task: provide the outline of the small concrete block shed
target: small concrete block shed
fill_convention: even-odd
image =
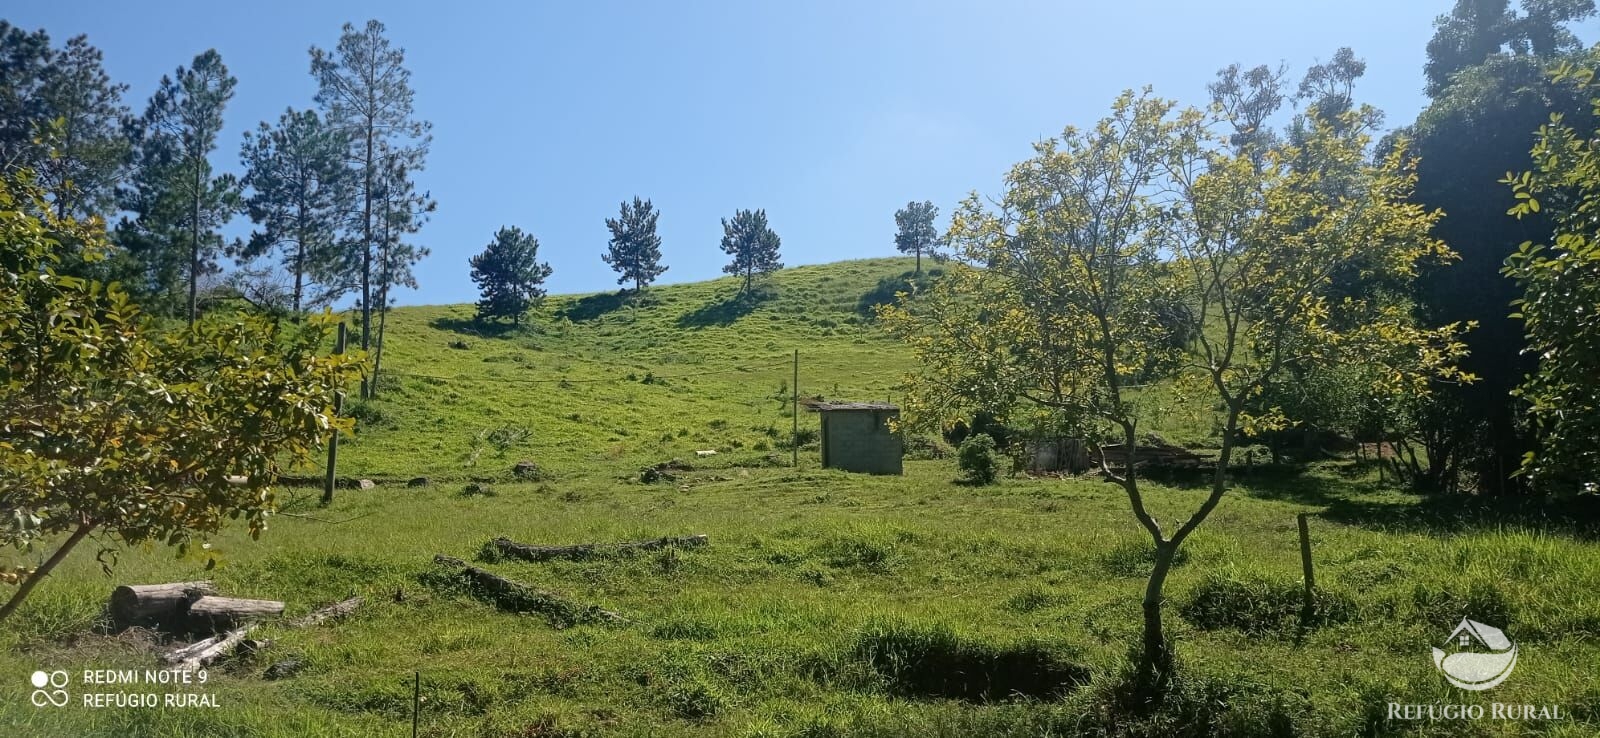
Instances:
[[[821,418],[820,446],[823,467],[874,474],[902,474],[903,441],[899,434],[891,430],[890,421],[899,417],[899,407],[885,403],[826,402],[817,401],[807,403],[808,409],[819,413]]]

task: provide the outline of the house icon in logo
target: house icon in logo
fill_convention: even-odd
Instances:
[[[1451,684],[1467,690],[1480,691],[1495,687],[1507,678],[1515,667],[1518,655],[1517,647],[1500,629],[1464,618],[1448,638],[1445,645],[1451,652],[1435,647],[1432,652],[1435,665]]]

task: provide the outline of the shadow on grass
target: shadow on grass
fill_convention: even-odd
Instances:
[[[752,312],[766,302],[771,300],[776,295],[768,290],[756,290],[749,293],[737,294],[708,304],[680,316],[676,323],[679,328],[694,329],[715,326],[727,326]]]
[[[931,268],[921,273],[912,270],[908,270],[899,275],[881,278],[875,287],[858,300],[856,310],[863,318],[876,319],[876,310],[879,306],[896,304],[896,294],[900,292],[918,293],[927,291],[938,278],[944,273],[942,268]]]
[[[1318,516],[1326,520],[1382,532],[1445,535],[1513,528],[1521,528],[1590,541],[1600,540],[1600,496],[1548,497],[1512,496],[1501,497],[1458,494],[1419,495],[1394,489],[1372,480],[1339,480],[1317,475],[1301,473],[1293,467],[1258,468],[1248,475],[1234,478],[1236,486],[1249,496],[1295,502],[1325,508]]]
[[[1588,541],[1600,541],[1600,500],[1592,496],[1565,498],[1486,497],[1463,495],[1418,496],[1396,493],[1394,503],[1367,499],[1336,499],[1321,515],[1323,519],[1385,532],[1406,532],[1439,535],[1499,530],[1505,528],[1521,528]]]
[[[650,303],[648,295],[635,298],[636,293],[630,290],[620,290],[616,292],[607,292],[590,295],[570,301],[556,314],[573,322],[584,322],[593,321],[631,305],[641,307]]]
[[[521,326],[505,321],[479,321],[473,318],[447,317],[439,317],[429,321],[430,327],[459,334],[485,338],[500,337],[520,331],[527,327],[527,321]]]

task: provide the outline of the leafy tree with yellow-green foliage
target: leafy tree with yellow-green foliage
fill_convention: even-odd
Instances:
[[[964,410],[1055,413],[1071,424],[1100,426],[1123,452],[1102,454],[1102,474],[1124,488],[1135,518],[1152,539],[1154,565],[1144,593],[1138,676],[1141,684],[1161,686],[1172,671],[1172,651],[1162,626],[1163,585],[1179,548],[1216,508],[1232,485],[1227,470],[1241,434],[1285,424],[1282,412],[1254,404],[1298,363],[1366,365],[1377,391],[1425,393],[1432,377],[1458,377],[1456,327],[1420,327],[1393,293],[1347,294],[1332,277],[1358,261],[1379,282],[1404,283],[1414,276],[1419,261],[1449,253],[1428,231],[1438,216],[1408,202],[1415,175],[1403,149],[1371,161],[1369,138],[1355,125],[1337,126],[1311,115],[1295,140],[1252,152],[1229,145],[1224,118],[1128,91],[1099,124],[1035,145],[1036,156],[1013,167],[995,208],[974,195],[955,213],[950,234],[964,261],[922,298],[881,311],[887,325],[909,341],[923,368],[911,378],[906,408],[908,423],[949,424]],[[1140,422],[1156,411],[1137,391],[1138,377],[1164,376],[1200,406],[1221,408],[1220,453],[1207,497],[1185,518],[1159,521],[1144,504],[1135,457]]]
[[[82,541],[95,537],[108,546],[154,542],[177,546],[181,554],[231,519],[244,518],[253,537],[265,530],[276,501],[271,486],[283,466],[307,460],[333,428],[351,429],[333,413],[333,394],[358,373],[360,354],[326,356],[331,314],[290,329],[254,315],[209,316],[189,328],[165,331],[141,313],[120,287],[60,274],[56,270],[68,243],[89,261],[105,257],[107,246],[102,222],[58,218],[25,175],[0,179],[0,511],[0,542],[30,552],[40,545],[54,549],[40,564],[6,570],[18,588],[0,609],[0,621],[11,615],[39,583]]]
[[[1600,260],[1600,149],[1595,130],[1577,130],[1560,115],[1551,115],[1551,121],[1539,129],[1531,155],[1534,168],[1502,180],[1512,188],[1516,203],[1508,213],[1520,218],[1544,211],[1555,224],[1551,243],[1524,242],[1507,260],[1503,272],[1515,280],[1522,294],[1513,304],[1526,329],[1526,351],[1538,357],[1539,365],[1512,393],[1523,401],[1526,420],[1537,440],[1537,448],[1527,453],[1519,471],[1543,491],[1596,491],[1600,486],[1600,398]],[[1595,69],[1564,63],[1555,69],[1551,78],[1592,94],[1595,87]],[[1593,100],[1595,114],[1600,117],[1600,97]]]

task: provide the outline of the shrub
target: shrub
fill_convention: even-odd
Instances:
[[[1003,602],[1003,607],[1007,610],[1018,613],[1030,613],[1067,602],[1066,596],[1050,592],[1036,586],[1030,586],[1013,595]]]
[[[689,720],[702,720],[714,717],[727,706],[727,699],[718,689],[702,680],[697,679],[685,684],[676,685],[667,692],[666,697],[667,707],[678,717]]]
[[[868,625],[859,635],[850,655],[866,664],[883,679],[890,692],[907,697],[960,699],[977,703],[1018,697],[1055,698],[1088,681],[1089,669],[1064,660],[1042,644],[1032,642],[998,645],[963,637],[944,624],[926,625],[901,622],[881,622]]]
[[[1414,586],[1411,593],[1412,606],[1417,619],[1436,629],[1454,627],[1463,617],[1504,628],[1511,625],[1516,615],[1514,603],[1499,582],[1480,579],[1473,581],[1462,593],[1461,588],[1437,589],[1420,583]]]
[[[527,442],[531,437],[531,431],[525,427],[517,426],[504,426],[486,431],[485,438],[488,444],[494,447],[498,455],[503,455],[512,448]]]
[[[1181,616],[1200,629],[1234,628],[1249,633],[1263,633],[1280,630],[1296,625],[1308,626],[1349,621],[1357,613],[1354,601],[1348,594],[1319,587],[1313,591],[1313,610],[1309,621],[1302,622],[1303,590],[1301,584],[1287,579],[1214,573],[1206,576],[1194,589],[1180,607]]]
[[[819,547],[818,552],[830,566],[837,568],[858,568],[873,571],[885,571],[891,567],[895,554],[895,545],[879,536],[856,533],[835,536]]]
[[[1166,738],[1267,738],[1334,733],[1316,728],[1311,703],[1303,690],[1278,688],[1232,675],[1216,675],[1180,663],[1172,677],[1158,692],[1138,677],[1136,655],[1118,672],[1095,679],[1084,702],[1091,717],[1075,724],[1073,734],[1094,735],[1159,736]],[[1384,705],[1381,697],[1375,702],[1364,701],[1360,704]],[[1344,734],[1375,735],[1379,730]]]
[[[953,453],[953,449],[939,438],[924,436],[906,436],[905,441],[905,458],[913,460],[933,460],[946,458]]]
[[[996,451],[995,440],[987,434],[980,433],[969,437],[962,442],[958,454],[958,465],[963,473],[963,480],[969,484],[986,485],[996,482],[1000,473],[1000,457]]]
[[[797,445],[802,448],[815,444],[819,441],[820,434],[819,429],[802,427],[794,435],[786,434],[776,442],[776,446],[781,449],[790,449]]]
[[[356,421],[358,431],[363,428],[393,427],[394,421],[381,406],[375,403],[366,401],[358,401],[344,409],[344,415]]]

